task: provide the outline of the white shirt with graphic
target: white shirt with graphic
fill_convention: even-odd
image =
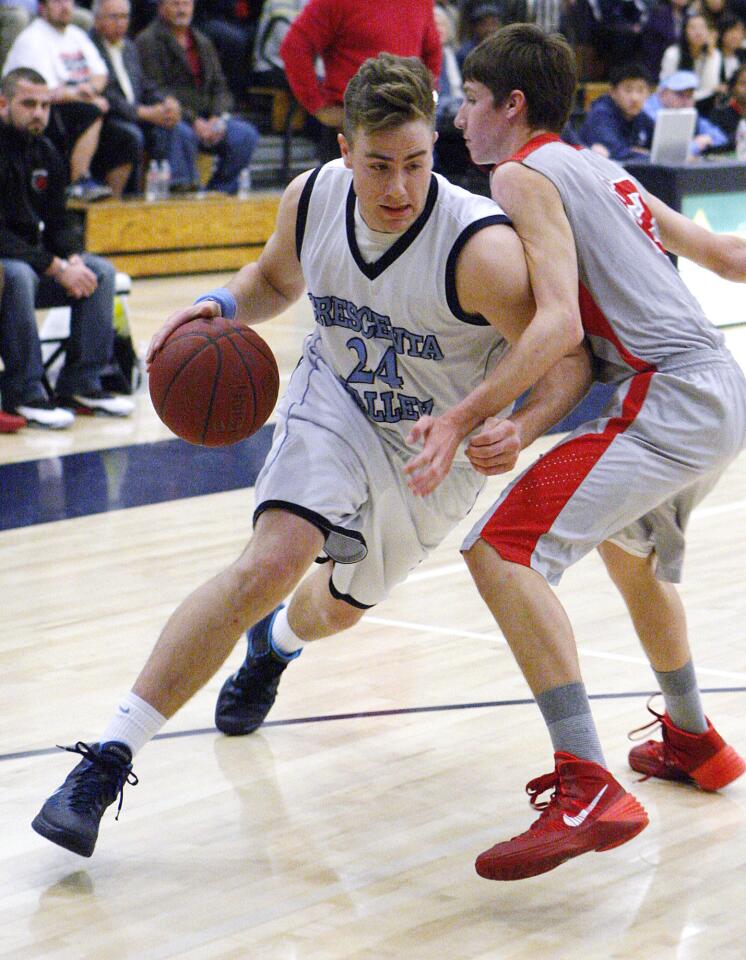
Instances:
[[[38,71],[45,79],[50,88],[55,89],[62,86],[73,85],[89,81],[93,76],[108,75],[108,69],[98,50],[85,32],[74,25],[69,25],[62,31],[58,31],[42,18],[37,18],[19,34],[10,50],[3,67],[3,76],[18,67],[29,67]]]

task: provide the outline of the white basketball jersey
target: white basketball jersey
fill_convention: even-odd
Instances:
[[[458,302],[455,279],[456,263],[464,244],[477,231],[489,225],[510,222],[490,199],[471,194],[433,173],[425,206],[419,217],[375,263],[365,263],[355,237],[354,214],[356,201],[351,172],[339,159],[316,170],[308,180],[300,198],[296,231],[297,247],[317,325],[313,335],[318,354],[328,363],[365,415],[401,449],[414,421],[425,414],[440,415],[480,384],[505,349],[505,341],[482,316],[466,314]]]

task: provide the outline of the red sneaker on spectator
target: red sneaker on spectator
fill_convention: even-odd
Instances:
[[[24,417],[2,411],[0,411],[0,433],[14,433],[28,424]]]

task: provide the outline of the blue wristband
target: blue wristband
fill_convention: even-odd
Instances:
[[[236,300],[231,291],[224,287],[219,287],[197,298],[194,302],[195,304],[203,301],[210,300],[217,302],[220,306],[222,316],[228,319],[234,319],[237,312],[237,305]]]

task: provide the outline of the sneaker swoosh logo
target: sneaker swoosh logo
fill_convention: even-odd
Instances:
[[[576,815],[571,817],[566,814],[563,815],[563,822],[570,827],[580,827],[597,805],[608,788],[608,784],[601,789],[588,806],[583,809]]]

